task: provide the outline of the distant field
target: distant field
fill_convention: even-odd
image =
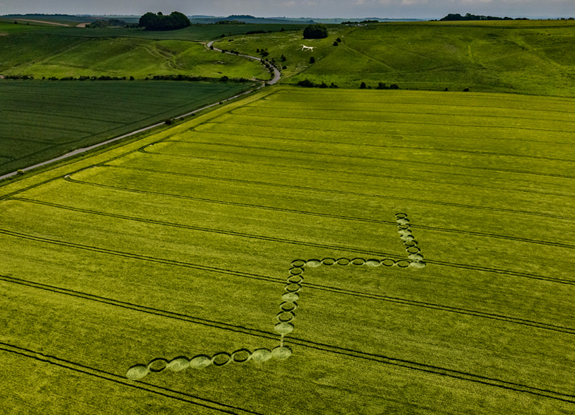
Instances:
[[[68,81],[49,82],[45,81],[4,81],[0,82],[0,174],[8,173],[69,151],[105,140],[172,117],[233,95],[251,84],[212,83],[121,81],[74,82]]]
[[[148,39],[128,38],[90,38],[63,36],[59,34],[63,29],[57,29],[48,33],[33,32],[4,36],[0,36],[0,75],[32,75],[38,78],[81,76],[133,76],[137,79],[144,79],[148,76],[178,74],[219,78],[224,75],[233,78],[250,78],[269,79],[270,75],[261,64],[240,57],[208,51],[203,44],[194,42],[174,40],[153,41]]]
[[[428,22],[375,24],[359,28],[331,29],[330,38],[323,40],[306,40],[292,33],[281,33],[236,37],[234,47],[241,52],[255,53],[257,49],[268,48],[269,58],[278,61],[283,53],[286,58],[285,83],[294,83],[306,79],[319,83],[324,82],[347,88],[358,88],[363,81],[370,87],[375,87],[381,82],[388,85],[397,84],[402,88],[442,90],[446,88],[460,91],[466,88],[478,91],[505,92],[565,96],[575,96],[575,21],[513,21],[508,22]],[[301,44],[316,47],[313,53],[301,51]],[[337,47],[332,44],[339,36],[342,41]],[[310,66],[309,59],[314,56],[317,62]],[[226,45],[225,40],[218,45]]]
[[[184,29],[172,31],[147,31],[139,29],[100,29],[55,27],[30,23],[14,24],[14,19],[4,19],[0,18],[0,33],[8,31],[14,32],[31,31],[41,30],[45,34],[73,37],[102,38],[121,37],[139,38],[153,40],[167,40],[204,41],[214,40],[222,35],[231,36],[254,31],[279,32],[283,29],[287,31],[302,30],[308,24],[256,24],[234,25],[202,24],[196,24]]]
[[[574,107],[570,99],[492,94],[401,91],[312,90],[276,87],[129,145],[0,187],[0,361],[3,373],[0,401],[6,412],[94,413],[105,407],[107,413],[364,414],[567,414],[575,412],[575,276],[575,198]]]

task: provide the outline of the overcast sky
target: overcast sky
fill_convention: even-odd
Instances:
[[[108,14],[140,15],[148,11],[169,13],[175,10],[180,11],[188,15],[201,14],[223,16],[234,14],[249,14],[257,16],[316,17],[339,17],[424,18],[429,19],[442,17],[449,13],[467,13],[500,16],[521,17],[575,17],[575,0],[120,0],[0,0],[0,15],[21,13]]]

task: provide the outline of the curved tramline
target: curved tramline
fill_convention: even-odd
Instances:
[[[350,258],[297,259],[292,261],[287,281],[276,318],[277,322],[274,329],[279,336],[279,345],[271,350],[266,348],[260,348],[252,351],[243,348],[232,352],[220,352],[213,355],[200,354],[192,357],[180,356],[170,360],[161,357],[151,360],[147,365],[139,364],[130,367],[126,374],[127,379],[138,380],[143,378],[150,373],[158,373],[167,369],[176,372],[189,368],[202,369],[212,365],[216,367],[222,367],[231,363],[245,363],[249,361],[256,363],[264,363],[273,358],[280,360],[287,360],[292,354],[292,349],[285,345],[285,337],[295,330],[294,322],[303,282],[305,268],[313,268],[336,265],[345,266],[389,267],[396,266],[400,268],[409,268],[420,269],[426,267],[421,250],[410,229],[410,222],[405,213],[396,213],[396,221],[399,235],[403,242],[409,259],[394,260],[390,258],[378,259]]]

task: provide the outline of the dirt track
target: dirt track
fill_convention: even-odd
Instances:
[[[61,23],[46,21],[35,20],[25,19],[16,19],[14,20],[21,21],[30,22],[46,24],[51,25],[63,26],[68,27],[69,25]]]

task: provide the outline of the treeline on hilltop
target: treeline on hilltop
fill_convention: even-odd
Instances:
[[[164,15],[160,12],[156,14],[149,12],[142,16],[139,21],[139,26],[151,31],[160,31],[175,30],[189,27],[191,23],[187,16],[179,12],[174,11],[169,15]]]
[[[112,28],[116,27],[125,28],[135,28],[140,26],[136,23],[130,24],[122,20],[116,19],[109,19],[107,20],[97,20],[85,26],[88,28]]]
[[[491,20],[530,20],[527,18],[516,18],[514,19],[510,17],[499,17],[493,16],[475,15],[468,13],[464,16],[460,14],[449,14],[441,19],[439,21],[458,21]]]

